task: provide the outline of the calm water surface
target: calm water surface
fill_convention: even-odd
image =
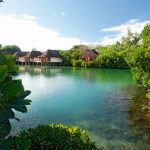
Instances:
[[[20,113],[16,112],[16,117],[20,118],[20,122],[11,119],[12,128],[11,135],[18,134],[21,130],[33,127],[39,124],[58,123],[63,123],[67,125],[77,125],[81,128],[87,130],[92,138],[98,146],[102,146],[108,150],[131,150],[141,150],[150,149],[150,145],[147,139],[145,140],[144,138],[147,134],[147,130],[140,130],[140,128],[134,125],[134,119],[133,121],[131,115],[129,112],[130,105],[132,105],[132,99],[135,89],[131,74],[129,70],[120,70],[98,69],[70,68],[64,68],[34,67],[20,67],[20,73],[16,78],[22,79],[25,88],[32,91],[31,95],[28,97],[32,100],[32,104],[28,108],[28,113]]]

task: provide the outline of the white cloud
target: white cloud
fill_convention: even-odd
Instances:
[[[34,16],[31,16],[26,14],[22,14],[21,17],[28,20],[36,20],[38,19]]]
[[[115,34],[117,35],[112,37],[110,36],[104,36],[104,37],[100,39],[100,43],[98,44],[103,45],[110,45],[115,44],[118,40],[119,42],[122,36],[121,34]]]
[[[121,39],[121,37],[126,35],[127,34],[127,30],[130,29],[131,29],[132,32],[142,33],[141,32],[146,24],[150,23],[150,20],[142,21],[141,21],[138,19],[132,19],[127,22],[118,26],[111,27],[109,28],[105,28],[100,31],[103,32],[112,33],[109,35],[105,36],[100,40],[100,44],[105,45],[109,44],[113,44]]]
[[[15,14],[10,14],[8,15],[4,14],[0,14],[0,44],[5,44],[3,45],[10,44],[15,44],[19,46],[23,51],[29,51],[34,47],[38,49],[39,50],[44,51],[47,49],[70,49],[72,46],[80,44],[93,45],[101,45],[114,44],[115,42],[120,40],[122,36],[126,35],[128,27],[129,28],[134,32],[136,32],[140,33],[145,25],[145,24],[150,23],[150,21],[149,20],[145,21],[141,21],[138,19],[134,19],[130,20],[127,22],[118,26],[102,29],[101,32],[105,32],[109,34],[108,35],[103,37],[101,37],[100,41],[96,42],[89,42],[73,37],[65,37],[61,36],[58,32],[53,30],[49,28],[44,27],[38,24],[36,16],[32,16],[25,14],[18,16]]]
[[[49,48],[52,49],[69,49],[74,45],[83,43],[82,42],[80,39],[72,37],[63,37],[57,32],[51,29],[41,26],[37,23],[36,17],[24,14],[20,16],[18,16],[14,14],[9,14],[11,15],[0,15],[0,43],[4,44],[15,44],[19,46],[20,46],[23,51],[29,51],[34,47],[38,49],[39,50],[43,51]]]

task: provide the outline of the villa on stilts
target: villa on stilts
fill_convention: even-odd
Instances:
[[[48,48],[48,50],[37,57],[40,62],[41,63],[45,65],[55,66],[59,66],[62,62],[63,61],[61,55],[60,57],[59,51],[55,50],[49,50]]]
[[[42,65],[57,66],[61,65],[61,64],[63,60],[59,53],[59,51],[55,50],[50,50],[48,49],[47,51],[42,53],[42,52],[35,50],[30,51],[32,52],[16,52],[13,56],[15,59],[17,64],[24,65]]]

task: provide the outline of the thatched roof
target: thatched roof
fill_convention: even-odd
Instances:
[[[82,54],[81,58],[90,57],[88,56],[92,57],[96,57],[98,54],[98,52],[94,49],[90,49],[92,50],[82,50]]]
[[[56,50],[52,50],[48,49],[47,51],[43,53],[39,56],[37,57],[61,57],[59,53],[60,52]]]
[[[33,50],[27,54],[26,57],[36,57],[42,54],[40,51]]]
[[[22,57],[28,54],[30,52],[25,52],[19,51],[21,52],[17,52],[12,56],[17,57]]]

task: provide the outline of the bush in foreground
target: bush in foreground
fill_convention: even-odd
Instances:
[[[48,125],[40,125],[37,127],[30,129],[29,129],[26,131],[21,132],[21,134],[17,137],[12,137],[12,150],[98,150],[97,146],[96,148],[94,141],[93,143],[86,132],[75,126],[69,127],[65,126],[61,124],[57,125],[52,124]]]

